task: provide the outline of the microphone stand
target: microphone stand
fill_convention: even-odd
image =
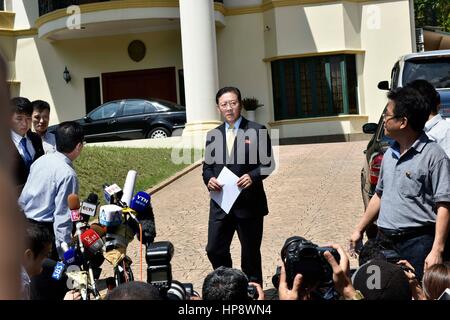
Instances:
[[[90,281],[93,293],[93,294],[96,300],[100,300],[100,295],[96,287],[95,281],[91,264],[87,256],[83,243],[81,239],[82,230],[80,229],[85,226],[87,225],[82,222],[77,222],[76,225],[76,233],[78,237],[79,246],[83,257],[83,265],[84,271],[88,271],[88,276],[86,285],[87,293],[84,300],[89,300],[89,283]]]

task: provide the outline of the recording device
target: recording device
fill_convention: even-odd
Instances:
[[[80,212],[80,202],[79,197],[77,194],[71,193],[73,194],[69,194],[68,199],[67,197],[68,204],[70,211],[71,221],[73,222],[77,222],[82,220],[82,218]]]
[[[151,244],[147,247],[146,256],[146,261],[148,266],[147,271],[147,282],[155,286],[160,289],[160,291],[166,292],[170,287],[172,280],[171,264],[170,263],[174,253],[174,248],[172,243],[168,241],[161,241],[159,242],[155,242]]]
[[[122,224],[122,207],[119,206],[114,204],[108,204],[110,205],[105,205],[100,207],[99,220],[100,224],[107,227],[112,227],[117,226]]]
[[[110,204],[115,204],[119,203],[121,198],[122,198],[123,192],[121,188],[116,184],[111,185],[105,184],[103,185],[104,189],[104,197],[106,202]]]
[[[90,228],[89,228],[82,233],[80,238],[85,248],[94,256],[97,252],[101,252],[104,243],[100,236],[94,229]]]
[[[130,204],[130,208],[137,212],[138,214],[142,214],[146,213],[149,207],[151,207],[151,197],[148,193],[141,191],[140,191],[134,195],[132,199]]]
[[[448,289],[445,289],[443,293],[439,296],[437,300],[450,300],[450,288],[446,288]]]
[[[191,297],[195,296],[200,297],[200,296],[193,288],[193,284],[191,283],[182,283],[176,280],[172,280],[172,282],[166,294],[167,295],[162,297],[168,300],[170,300],[180,301],[181,300],[190,300]]]
[[[336,249],[329,247],[320,247],[310,241],[298,236],[294,236],[287,239],[281,251],[281,257],[284,263],[286,272],[286,280],[289,288],[292,289],[294,279],[297,274],[303,274],[303,282],[302,286],[305,288],[328,288],[333,287],[333,279],[332,281],[333,272],[331,267],[323,255],[327,250],[332,254],[339,264],[340,256]],[[274,285],[277,289],[279,285],[279,272],[277,272],[272,279]]]
[[[123,194],[121,198],[121,202],[129,206],[133,195],[137,172],[133,170],[129,170],[126,178],[123,190]]]
[[[94,193],[90,193],[87,199],[82,202],[81,204],[80,213],[81,213],[83,217],[83,221],[88,222],[90,217],[94,217],[96,214],[99,203],[98,199],[98,195]]]

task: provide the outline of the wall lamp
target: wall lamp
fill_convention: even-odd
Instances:
[[[71,77],[69,72],[67,68],[67,66],[66,66],[64,71],[63,73],[63,77],[67,84],[68,83],[71,81]]]

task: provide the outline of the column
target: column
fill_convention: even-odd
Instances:
[[[180,16],[184,78],[187,116],[187,122],[183,135],[193,135],[199,133],[204,133],[220,124],[220,116],[217,110],[215,100],[215,95],[218,89],[218,75],[217,58],[216,37],[214,13],[214,5],[212,0],[179,0]]]

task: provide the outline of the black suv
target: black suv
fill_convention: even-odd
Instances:
[[[163,138],[171,136],[174,130],[184,128],[186,121],[186,114],[185,107],[168,101],[157,99],[146,100],[140,99],[126,99],[108,102],[98,107],[81,119],[75,120],[83,126],[86,142],[97,142],[149,138]],[[52,126],[48,131],[54,131],[57,126]]]

